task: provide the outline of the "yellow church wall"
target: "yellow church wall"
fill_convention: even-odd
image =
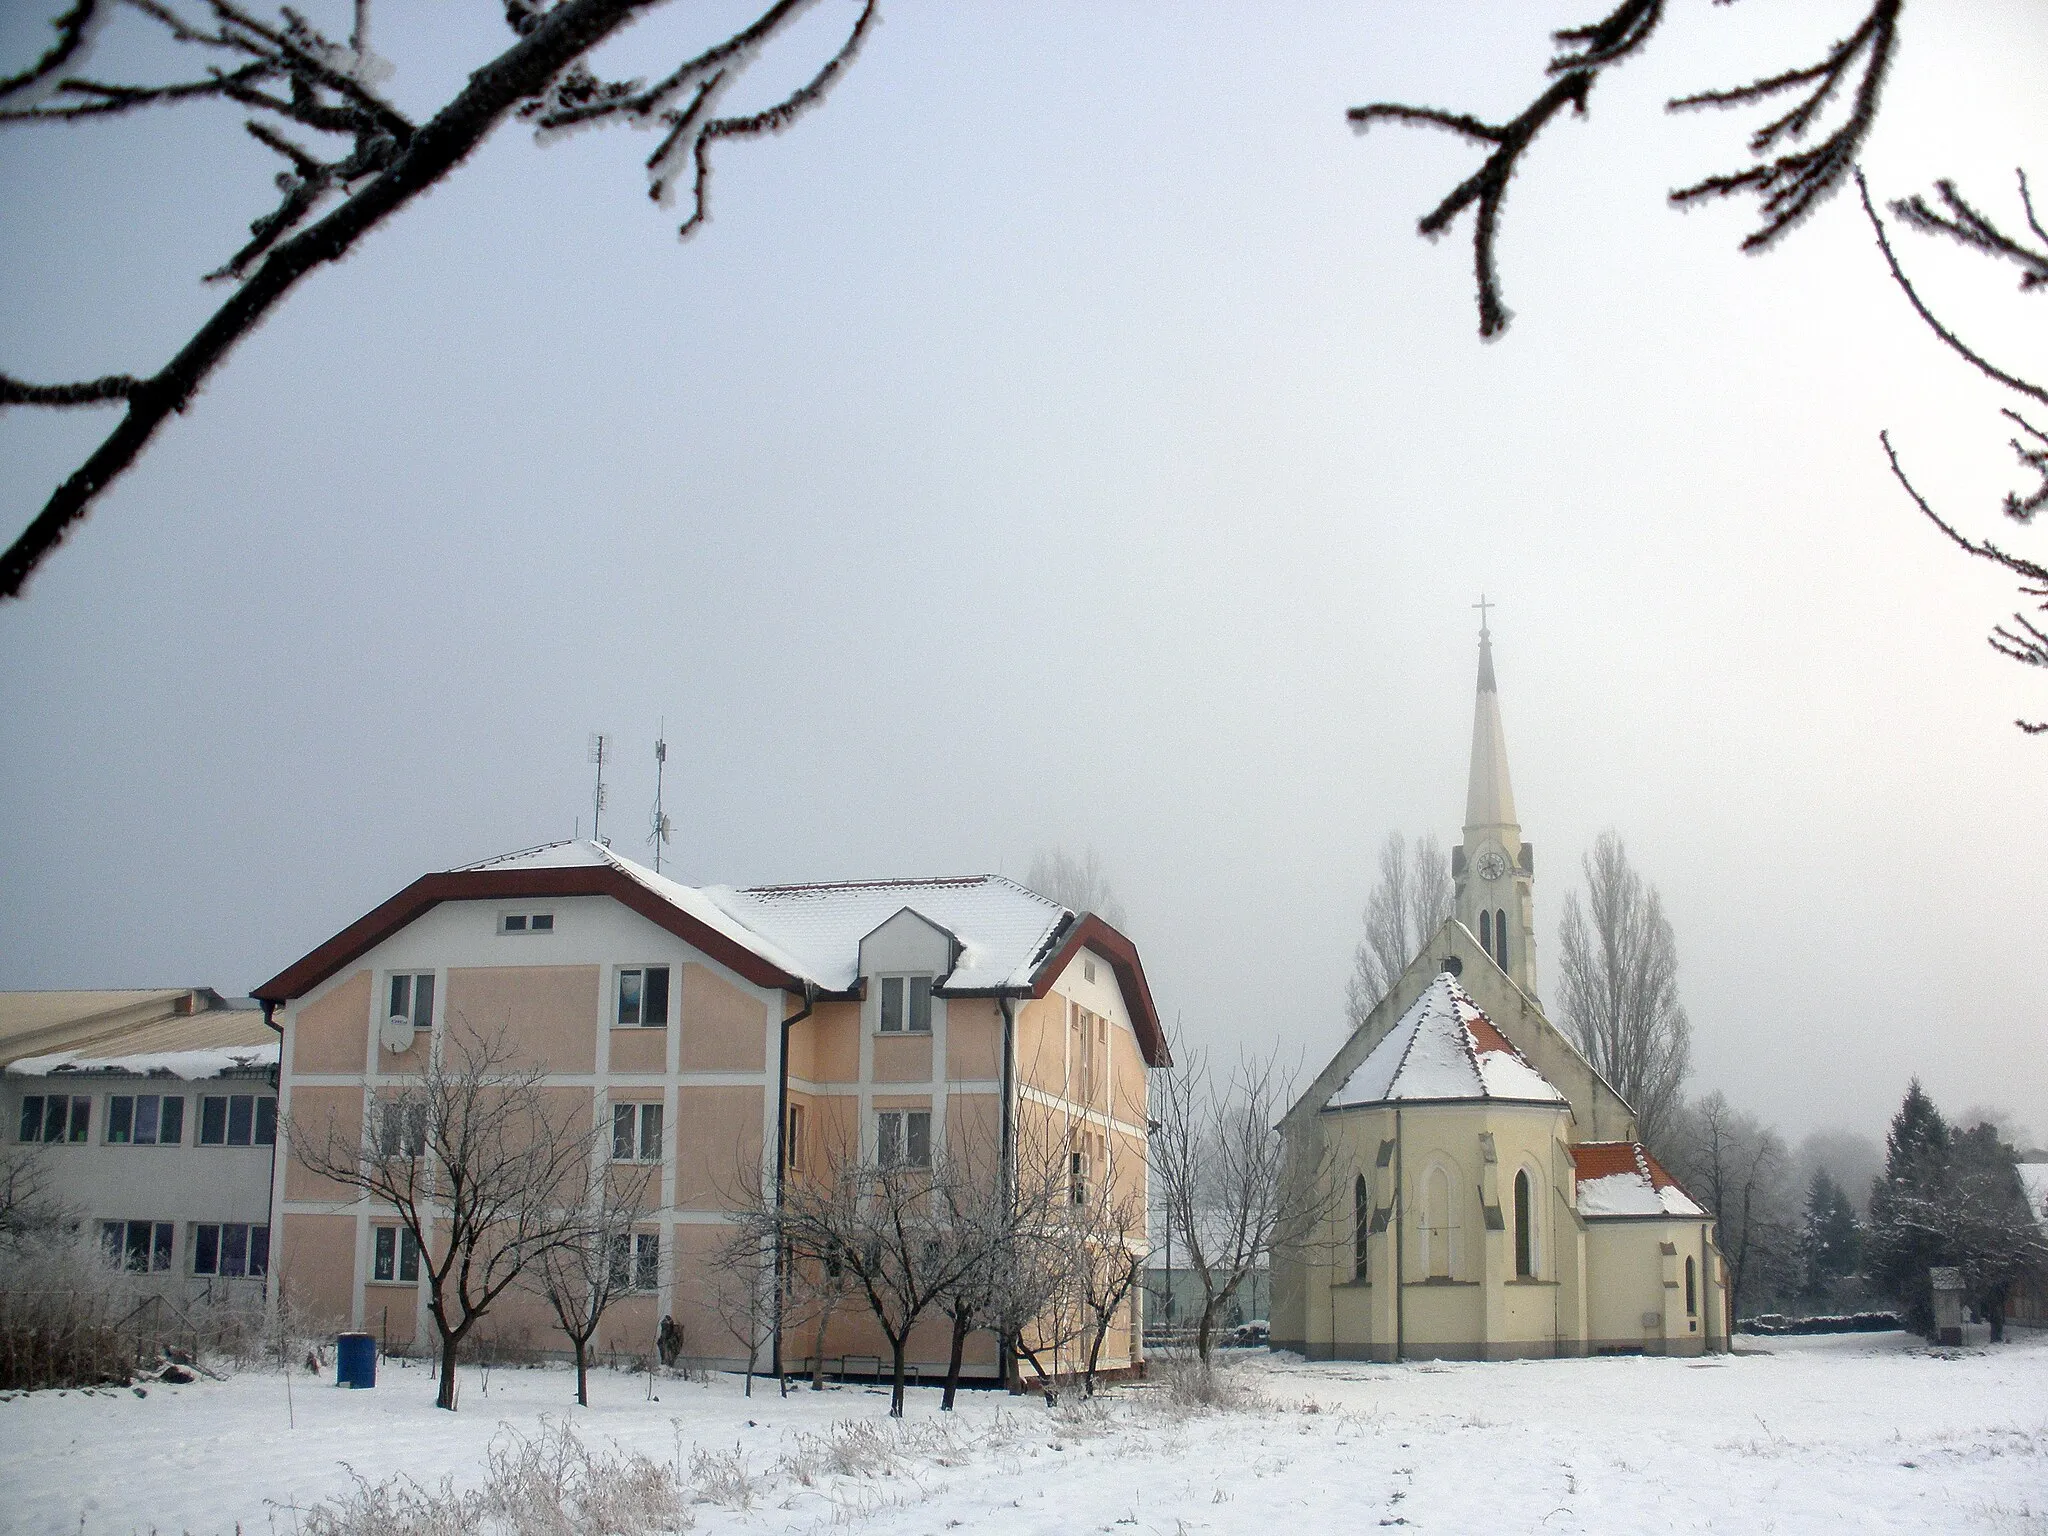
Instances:
[[[1719,1292],[1713,1283],[1719,1265],[1710,1241],[1710,1225],[1694,1219],[1597,1218],[1588,1222],[1588,1266],[1598,1278],[1589,1305],[1589,1348],[1595,1353],[1624,1351],[1684,1355],[1725,1347],[1715,1315]],[[1694,1262],[1695,1310],[1689,1315],[1685,1305],[1685,1267],[1688,1257]]]
[[[1568,1112],[1560,1107],[1481,1103],[1355,1109],[1328,1112],[1288,1127],[1290,1155],[1322,1169],[1329,1193],[1312,1239],[1274,1261],[1274,1344],[1318,1358],[1508,1358],[1581,1353],[1584,1235],[1569,1206]],[[1535,1274],[1523,1280],[1515,1275],[1513,1180],[1523,1170],[1529,1175]],[[1366,1178],[1369,1215],[1394,1208],[1396,1167],[1404,1184],[1396,1218],[1367,1238],[1367,1278],[1357,1275],[1356,1180]],[[1384,1168],[1377,1161],[1383,1141],[1397,1144]],[[1487,1227],[1487,1206],[1499,1210],[1500,1229]],[[1493,1161],[1488,1163],[1483,1137],[1491,1137]],[[1403,1283],[1392,1284],[1398,1257]]]

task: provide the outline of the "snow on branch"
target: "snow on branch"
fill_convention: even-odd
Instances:
[[[377,92],[391,68],[370,50],[370,0],[354,0],[349,40],[330,39],[288,4],[267,21],[234,0],[78,0],[53,22],[58,37],[26,70],[0,79],[0,128],[125,115],[150,107],[223,100],[247,111],[246,130],[282,160],[275,207],[250,222],[249,239],[207,278],[235,286],[221,306],[156,374],[119,373],[76,383],[38,386],[0,373],[0,405],[73,406],[126,401],[124,417],[0,558],[0,600],[19,596],[28,578],[112,482],[128,470],[166,419],[185,407],[234,346],[315,267],[338,259],[381,222],[451,172],[510,114],[550,131],[619,115],[668,130],[649,166],[654,197],[664,201],[689,166],[694,205],[683,235],[704,222],[712,141],[778,132],[821,100],[854,57],[875,19],[877,0],[866,0],[847,39],[806,83],[764,112],[720,117],[716,103],[755,59],[817,0],[768,0],[750,23],[697,54],[655,86],[601,81],[585,62],[592,51],[641,14],[670,4],[665,0],[504,0],[512,46],[467,74],[462,88],[425,123],[415,124]],[[203,62],[190,78],[167,82],[94,80],[79,74],[98,32],[116,10],[133,15]]]

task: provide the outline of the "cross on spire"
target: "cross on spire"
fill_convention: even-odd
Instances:
[[[1499,605],[1490,604],[1483,592],[1480,601],[1472,606],[1481,612],[1482,622],[1482,638],[1488,637],[1487,616],[1487,611],[1490,607]]]

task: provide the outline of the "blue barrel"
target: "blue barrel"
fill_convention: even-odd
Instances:
[[[341,1333],[336,1340],[337,1385],[353,1388],[374,1388],[376,1379],[376,1336],[366,1332]]]

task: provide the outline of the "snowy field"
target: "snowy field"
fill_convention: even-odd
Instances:
[[[2048,1532],[2048,1340],[2021,1330],[2015,1343],[1935,1354],[1900,1334],[1770,1340],[1744,1356],[1691,1362],[1643,1359],[1376,1367],[1254,1355],[1237,1369],[1263,1393],[1263,1405],[1235,1412],[1173,1412],[1160,1388],[1128,1388],[1078,1412],[987,1393],[966,1394],[959,1415],[938,1415],[936,1390],[916,1391],[904,1430],[885,1425],[886,1397],[857,1386],[779,1398],[765,1382],[746,1400],[735,1379],[696,1384],[623,1375],[596,1373],[591,1410],[573,1409],[570,1373],[546,1369],[466,1373],[461,1413],[435,1412],[429,1373],[385,1361],[376,1390],[349,1392],[299,1375],[290,1396],[275,1373],[130,1392],[39,1394],[0,1401],[0,1529],[53,1536],[295,1531],[309,1508],[348,1489],[351,1468],[372,1484],[402,1473],[429,1485],[478,1481],[493,1442],[569,1417],[584,1440],[697,1469],[696,1531],[851,1530],[880,1533],[1254,1532],[1269,1536],[1397,1527],[1440,1532]],[[894,1450],[856,1474],[833,1471],[819,1452],[836,1434]]]

